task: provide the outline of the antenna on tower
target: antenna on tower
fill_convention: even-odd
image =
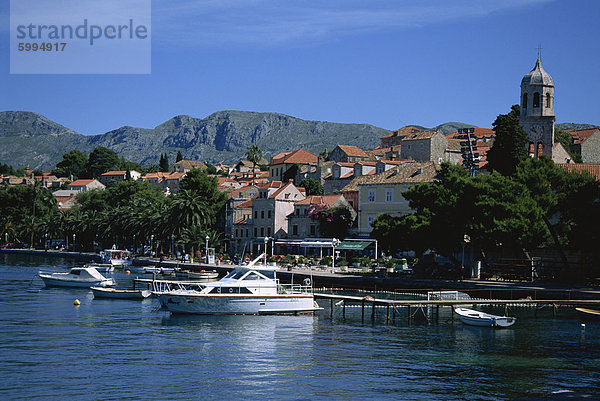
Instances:
[[[539,58],[541,62],[541,52],[542,48],[540,43],[537,48],[538,54],[538,60]]]

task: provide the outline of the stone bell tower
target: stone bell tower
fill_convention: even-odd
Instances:
[[[556,119],[554,113],[554,86],[553,81],[549,74],[542,68],[540,59],[538,58],[534,68],[523,77],[521,84],[521,104],[520,123],[528,135],[529,143],[528,147],[530,156],[537,157],[542,153],[552,158],[552,154],[554,141],[554,123]]]

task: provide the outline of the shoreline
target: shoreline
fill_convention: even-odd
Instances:
[[[332,273],[321,269],[309,268],[291,268],[279,270],[277,274],[283,282],[299,282],[307,278],[312,279],[315,286],[324,287],[352,289],[387,290],[409,289],[416,290],[434,290],[479,291],[493,293],[510,292],[510,296],[520,296],[525,293],[539,295],[559,292],[571,298],[600,298],[600,288],[589,286],[575,285],[566,287],[551,283],[516,281],[504,281],[469,279],[458,281],[453,280],[390,275],[382,276],[377,273],[364,273],[340,272]],[[183,262],[176,260],[145,257],[138,257],[133,260],[133,265],[153,265],[157,266],[187,268],[202,270],[214,270],[223,275],[236,265],[224,264],[213,265],[197,262]],[[56,257],[67,257],[86,262],[93,262],[101,260],[99,254],[88,252],[72,252],[52,250],[32,249],[0,249],[0,254],[23,254]]]

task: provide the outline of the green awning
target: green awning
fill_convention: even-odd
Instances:
[[[368,247],[371,243],[372,242],[364,241],[342,241],[340,245],[335,248],[337,250],[363,250]]]

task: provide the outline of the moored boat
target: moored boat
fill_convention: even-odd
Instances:
[[[459,317],[461,321],[465,324],[473,326],[502,328],[512,326],[516,322],[516,318],[512,317],[494,315],[466,308],[455,308],[454,311]]]
[[[251,264],[246,266],[239,266],[235,268],[219,281],[203,283],[203,288],[197,289],[180,289],[155,292],[161,305],[173,313],[204,314],[294,314],[314,313],[314,311],[321,309],[315,301],[312,292],[312,287],[308,285],[291,285],[280,284],[276,276],[277,267],[257,266]]]
[[[147,290],[126,289],[122,289],[101,287],[91,287],[92,293],[93,291],[94,298],[102,298],[125,299],[130,299],[139,300],[147,298],[151,295],[151,291]]]
[[[202,270],[198,271],[186,270],[175,271],[176,278],[188,279],[198,281],[212,281],[217,279],[219,275],[217,271]]]
[[[49,273],[39,272],[38,275],[44,282],[47,287],[72,287],[89,288],[93,286],[99,287],[103,287],[115,285],[116,283],[114,279],[105,277],[92,267],[87,267],[74,267],[68,272]]]

